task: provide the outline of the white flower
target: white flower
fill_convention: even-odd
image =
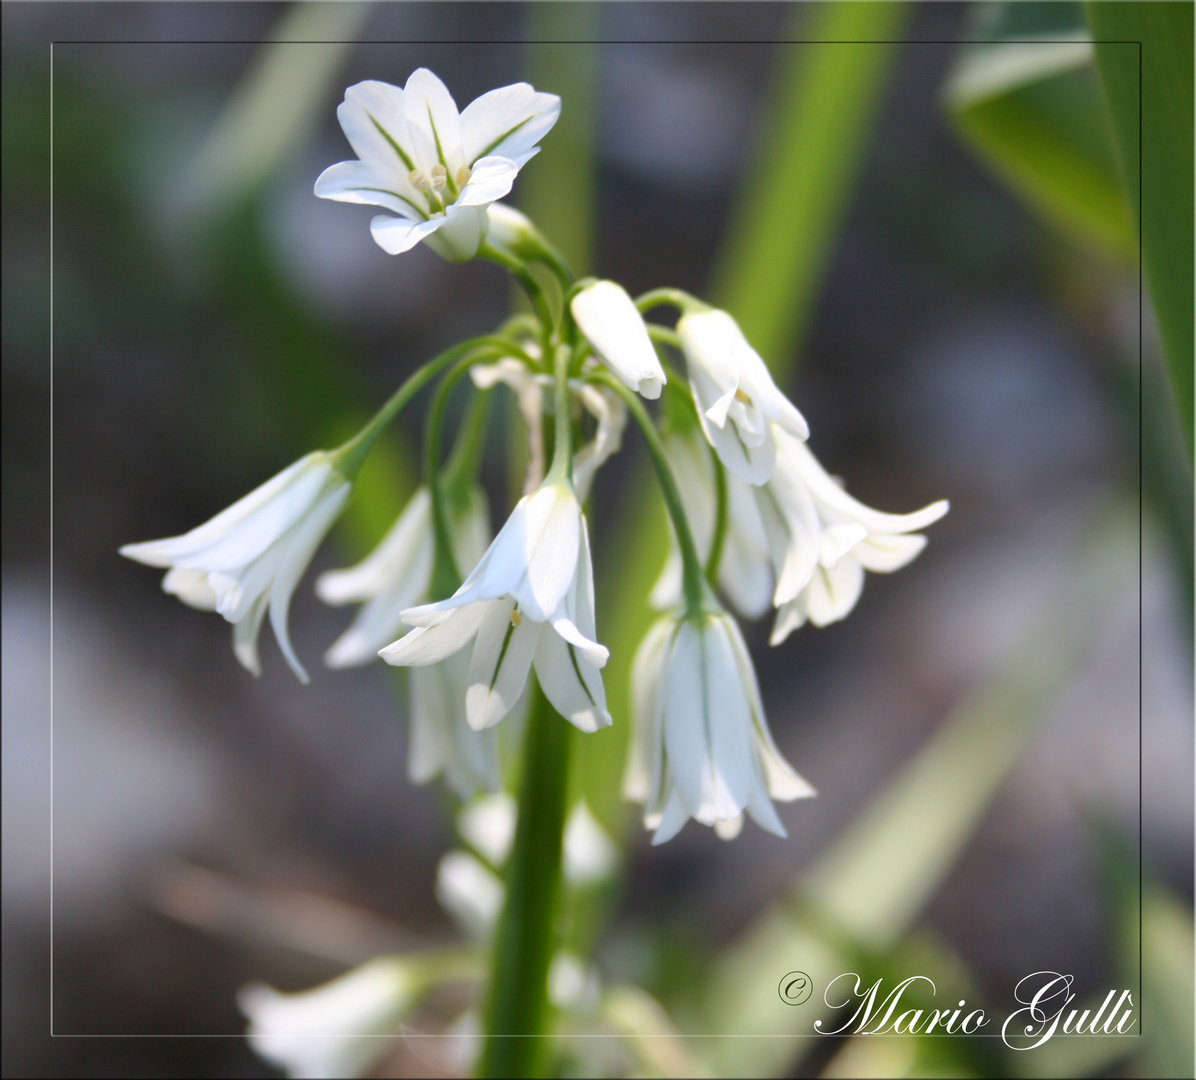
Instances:
[[[384,958],[370,962],[310,991],[286,994],[259,983],[244,986],[238,995],[238,1003],[249,1020],[248,1038],[256,1053],[296,1078],[340,1078],[368,1076],[391,1046],[388,1038],[417,995],[417,985],[406,964],[396,958]]]
[[[764,483],[771,474],[776,454],[774,425],[803,440],[809,435],[804,418],[774,383],[765,364],[748,342],[732,317],[724,311],[714,309],[684,314],[675,326],[687,360],[691,387],[703,432],[729,472],[753,486]]]
[[[618,863],[618,848],[583,800],[576,805],[567,820],[563,841],[564,875],[571,886],[584,887],[604,881],[612,875]]]
[[[578,326],[602,362],[627,386],[649,399],[658,399],[667,380],[642,317],[628,293],[614,281],[602,280],[585,287],[573,297],[570,307]]]
[[[487,206],[508,194],[520,168],[539,151],[538,142],[554,125],[561,109],[558,96],[537,92],[527,83],[518,83],[482,94],[461,113],[440,78],[422,67],[412,73],[403,89],[380,81],[365,81],[348,88],[336,114],[359,160],[341,162],[326,169],[316,181],[315,194],[323,198],[380,206],[400,216],[377,215],[370,224],[375,241],[390,254],[405,252],[424,239],[441,256],[452,261],[465,261],[476,255],[488,228]]]
[[[352,624],[327,651],[324,662],[335,668],[361,665],[376,661],[378,650],[394,639],[403,628],[400,612],[425,599],[433,571],[434,543],[430,495],[426,487],[419,488],[374,550],[353,568],[326,572],[317,579],[315,587],[318,596],[330,605],[363,604]],[[454,557],[458,566],[474,566],[490,541],[488,510],[484,493],[474,485],[460,505],[448,505],[448,516]]]
[[[295,655],[288,636],[287,617],[291,596],[311,557],[343,507],[351,490],[350,482],[336,469],[331,454],[317,452],[307,455],[204,524],[181,536],[123,546],[119,553],[148,565],[171,568],[164,578],[162,587],[192,606],[217,611],[233,624],[234,652],[242,664],[256,676],[260,670],[257,646],[258,632],[267,608],[279,646],[296,676],[305,684],[309,678]]]
[[[442,857],[438,865],[435,892],[438,901],[468,936],[480,941],[488,937],[499,917],[505,897],[505,888],[501,879],[473,855],[461,850],[452,850]]]
[[[738,612],[747,618],[757,618],[770,608],[773,591],[773,577],[765,528],[753,494],[757,489],[744,483],[727,473],[727,528],[718,573],[718,585]],[[664,440],[665,451],[673,471],[699,556],[705,564],[711,546],[716,522],[715,476],[709,448],[694,428],[690,433],[669,435]],[[679,604],[682,588],[682,562],[675,538],[671,533],[670,554],[649,597],[650,604],[659,610],[667,610]]]
[[[907,515],[895,515],[873,510],[848,495],[825,471],[805,443],[782,431],[777,432],[778,458],[768,486],[755,489],[769,540],[777,582],[773,601],[779,609],[770,641],[776,646],[807,620],[820,627],[843,618],[852,610],[862,590],[865,570],[888,573],[909,564],[925,547],[926,537],[910,534],[939,520],[950,507],[944,499]]]
[[[466,692],[466,712],[469,725],[477,731],[499,722],[519,700],[533,661],[544,693],[556,710],[585,732],[610,724],[600,672],[610,654],[595,638],[592,568],[585,518],[570,486],[548,481],[533,494],[520,500],[504,527],[458,591],[448,599],[402,612],[403,620],[417,628],[379,653],[388,663],[409,666],[437,663],[475,639]]]
[[[463,800],[481,791],[495,792],[501,784],[496,731],[489,729],[475,732],[468,724],[464,688],[469,672],[469,659],[463,652],[454,654],[435,664],[412,668],[409,676],[410,741],[408,755],[408,774],[413,783],[424,784],[443,772],[446,784]]]
[[[686,618],[667,616],[653,625],[637,652],[632,669],[632,709],[636,733],[624,785],[626,797],[645,803],[645,826],[656,829],[653,845],[670,840],[691,816],[728,839],[739,833],[744,810],[763,828],[783,838],[786,834],[769,797],[785,801],[816,795],[814,788],[794,771],[780,755],[769,732],[752,663],[735,621],[727,613],[705,614]]]
[[[505,791],[472,800],[463,807],[457,818],[457,828],[462,837],[494,867],[501,867],[509,853],[514,837],[517,818],[517,806],[514,798]]]

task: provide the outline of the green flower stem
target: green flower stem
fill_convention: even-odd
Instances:
[[[409,377],[378,411],[370,422],[354,437],[330,453],[334,460],[335,468],[347,479],[353,479],[380,436],[401,410],[424,386],[449,365],[463,356],[488,344],[501,344],[504,349],[514,354],[521,352],[513,343],[487,335],[459,343],[430,360]]]
[[[478,252],[478,256],[493,262],[507,270],[517,279],[526,293],[541,323],[544,346],[547,346],[554,321],[550,305],[544,291],[532,275],[524,262],[512,255],[484,241]]]
[[[451,498],[464,493],[465,487],[476,478],[485,441],[491,395],[488,390],[475,394],[471,399],[461,423],[452,453],[443,471],[445,489]]]
[[[663,496],[677,539],[682,560],[682,583],[686,617],[694,617],[709,609],[720,610],[708,585],[673,473],[657,430],[638,395],[606,372],[596,372],[590,381],[599,381],[610,387],[622,397],[641,430],[654,465]]]
[[[506,879],[506,899],[495,942],[485,1026],[486,1034],[477,1074],[485,1078],[518,1078],[542,1075],[547,1041],[548,1015],[548,973],[555,946],[565,814],[570,725],[551,708],[533,675],[529,684],[530,704],[524,741],[516,836]]]
[[[572,483],[571,423],[568,390],[568,375],[572,351],[567,345],[559,345],[554,355],[554,396],[555,420],[553,459],[545,481]]]
[[[491,348],[461,359],[439,384],[430,407],[425,431],[424,472],[430,495],[435,549],[434,567],[431,588],[432,595],[443,597],[451,595],[460,586],[462,579],[453,551],[448,520],[444,479],[440,467],[441,432],[445,407],[450,393],[460,378],[480,359],[489,359],[495,355]]]
[[[729,515],[728,482],[725,468],[712,447],[707,446],[714,470],[716,498],[716,513],[712,542],[705,567],[705,576],[711,588],[716,590],[719,569],[729,525]]]
[[[648,291],[635,299],[635,304],[641,314],[656,306],[669,305],[681,310],[682,314],[710,310],[710,306],[697,298],[680,289],[668,287],[664,287]]]

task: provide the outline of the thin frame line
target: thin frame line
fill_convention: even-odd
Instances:
[[[1076,38],[995,39],[877,38],[864,41],[778,38],[731,41],[707,41],[703,39],[570,39],[566,41],[534,41],[528,38],[496,38],[485,41],[440,38],[397,41],[345,41],[339,38],[281,42],[268,39],[210,39],[206,38],[156,39],[151,41],[115,38],[105,39],[50,39],[50,87],[49,289],[49,453],[50,497],[49,504],[50,616],[49,700],[50,716],[50,1003],[50,1038],[248,1038],[248,1035],[121,1035],[57,1035],[54,1030],[54,50],[55,44],[107,45],[195,45],[338,44],[369,45],[501,45],[553,44],[566,45],[726,45],[1009,44],[1076,44]],[[1090,44],[1137,44],[1137,66],[1137,149],[1139,233],[1137,240],[1137,326],[1139,330],[1139,421],[1139,591],[1139,699],[1137,812],[1137,910],[1140,914],[1137,923],[1137,1033],[1115,1036],[1120,1038],[1141,1038],[1143,1034],[1142,993],[1142,818],[1143,688],[1142,665],[1142,326],[1142,42],[1126,39],[1090,38]],[[681,1035],[677,1038],[790,1038],[794,1036],[708,1035]],[[967,1038],[1002,1038],[995,1031],[989,1035],[959,1033],[946,1037]],[[409,1035],[380,1036],[384,1038],[445,1038],[441,1035]],[[1114,1035],[1081,1036],[1064,1033],[1063,1038],[1110,1038]],[[571,1036],[575,1038],[615,1038],[619,1036]],[[872,1038],[911,1038],[897,1035]]]

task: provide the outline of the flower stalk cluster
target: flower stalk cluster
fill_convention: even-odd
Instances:
[[[321,574],[315,592],[328,604],[362,606],[324,657],[336,669],[381,660],[411,670],[410,778],[422,783],[439,774],[461,799],[504,788],[496,728],[530,699],[516,836],[504,887],[488,1024],[492,1034],[542,1030],[556,882],[560,875],[569,724],[585,736],[626,719],[622,702],[608,702],[601,674],[610,654],[599,638],[587,507],[597,471],[619,449],[628,416],[642,430],[672,527],[673,549],[649,599],[662,613],[634,656],[630,715],[634,730],[624,795],[641,803],[654,845],[670,840],[692,818],[730,840],[749,817],[770,834],[787,835],[775,803],[811,797],[816,789],[786,761],[771,734],[749,650],[730,607],[747,619],[776,610],[771,642],[777,646],[807,622],[818,628],[845,617],[859,601],[866,571],[890,573],[915,558],[927,542],[919,532],[948,510],[943,501],[906,516],[878,512],[855,500],[827,474],[808,446],[809,426],[730,315],[672,287],[634,298],[614,280],[579,281],[528,218],[501,202],[559,116],[560,100],[522,83],[489,92],[460,112],[441,80],[421,68],[400,88],[372,80],[349,87],[337,115],[357,158],[330,166],[315,182],[316,196],[383,208],[369,223],[373,239],[394,256],[423,243],[450,262],[485,259],[509,272],[528,294],[533,312],[447,350],[411,375],[359,434],[336,451],[310,453],[206,523],[180,537],[125,546],[121,554],[167,571],[162,587],[192,606],[215,610],[232,623],[236,657],[257,675],[259,629],[267,611],[286,661],[303,682],[308,677],[288,638],[289,601],[310,560],[350,496],[353,478],[381,433],[424,386],[440,378],[427,411],[422,483],[374,551],[354,567]],[[480,473],[487,401],[500,386],[514,393],[529,435],[526,490],[493,538]],[[534,1066],[535,1041],[496,1040],[481,1055],[484,1075],[520,1075]],[[360,976],[385,1025],[405,1006],[393,964]],[[448,462],[441,462],[446,403],[457,385],[472,394]],[[247,1007],[262,1031],[275,1000],[257,990]],[[554,304],[530,268],[538,262],[554,276],[563,302]],[[644,316],[663,307],[676,313],[675,325]],[[261,1043],[279,1061],[282,1043]],[[645,403],[663,399],[656,419]]]

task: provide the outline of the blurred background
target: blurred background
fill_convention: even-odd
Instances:
[[[562,118],[512,195],[567,252],[576,270],[618,279],[632,292],[673,284],[729,306],[811,424],[811,448],[868,505],[903,513],[945,496],[953,506],[914,565],[894,577],[871,575],[852,618],[768,649],[766,624],[746,625],[776,742],[821,796],[781,808],[787,842],[750,827],[730,845],[695,824],[657,850],[618,794],[626,734],[626,667],[650,616],[642,604],[666,551],[638,437],[599,475],[592,516],[601,638],[613,649],[607,684],[616,727],[575,741],[577,791],[626,850],[622,876],[596,903],[592,959],[604,978],[647,988],[686,1035],[769,1035],[767,1039],[686,1040],[694,1065],[720,1075],[1191,1075],[1192,736],[1191,471],[1166,377],[1081,8],[1066,4],[105,4],[3,5],[3,967],[5,1076],[273,1076],[238,1037],[244,1026],[234,995],[251,978],[300,990],[370,956],[457,937],[433,895],[437,861],[454,840],[449,796],[408,783],[403,673],[322,670],[317,659],[350,617],[297,592],[291,634],[314,679],[298,686],[265,634],[260,680],[234,663],[227,625],[162,595],[158,575],[116,556],[120,544],[187,531],[311,448],[345,438],[422,360],[501,321],[514,299],[497,267],[446,264],[425,248],[389,258],[369,238],[369,211],[313,198],[318,172],[350,155],[334,115],[345,86],[369,77],[402,84],[417,65],[433,68],[461,104],[521,77],[563,97]],[[1144,997],[1144,1040],[1068,1040],[1027,1064],[993,1040],[801,1040],[775,981],[823,949],[835,971],[932,972],[1002,1017],[1020,977],[1042,969],[1074,974],[1081,1002],[1124,987]],[[418,409],[385,445],[314,569],[348,565],[376,542],[415,485]],[[486,475],[497,528],[516,492],[500,452],[519,432],[496,425]],[[1030,35],[1046,43],[1010,77],[980,43]],[[415,1042],[396,1046],[382,1075],[447,1075]],[[1072,134],[1083,175],[1027,160],[1027,147],[1069,148],[1048,125]],[[831,912],[841,936],[819,932],[798,897]],[[50,690],[53,694],[53,859],[50,832]],[[53,366],[49,366],[52,202]]]

